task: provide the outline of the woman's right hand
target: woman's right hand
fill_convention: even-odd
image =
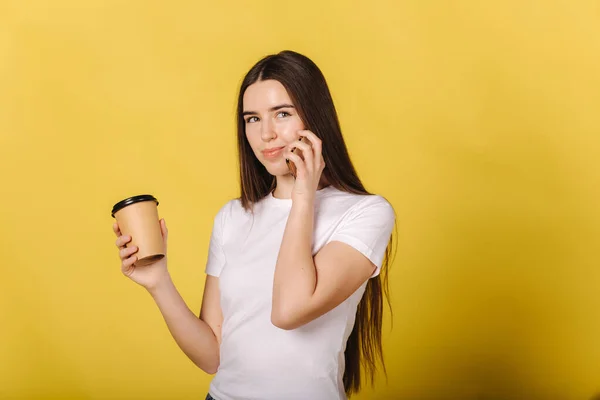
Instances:
[[[168,233],[165,220],[161,218],[160,223],[161,231],[164,243],[165,253],[165,257],[157,262],[148,265],[137,267],[133,264],[138,260],[136,254],[139,249],[135,246],[124,247],[131,241],[131,237],[127,235],[122,235],[119,227],[116,221],[113,225],[113,230],[117,238],[115,244],[119,250],[119,256],[121,260],[121,272],[135,282],[149,290],[155,289],[160,283],[169,279],[167,267],[167,258],[166,254]]]

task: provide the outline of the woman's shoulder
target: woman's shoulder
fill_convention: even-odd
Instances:
[[[246,218],[245,212],[241,204],[240,199],[231,199],[220,205],[218,209],[213,214],[213,230],[219,234],[217,235],[225,236],[229,235],[233,231],[235,231],[237,226]]]
[[[338,227],[348,232],[364,232],[362,233],[372,232],[377,234],[391,230],[395,224],[396,220],[396,213],[391,203],[383,195],[375,193],[358,194],[341,191],[336,190],[328,201],[323,206],[321,216],[325,219],[329,218],[334,220]]]
[[[393,212],[393,207],[390,201],[387,200],[383,195],[375,193],[353,193],[334,188],[330,188],[324,198],[324,200],[334,203],[339,203],[340,207],[357,209],[372,208],[378,208],[392,210]]]
[[[234,198],[227,201],[221,205],[216,214],[216,218],[225,219],[229,219],[237,215],[246,213],[242,206],[240,198]]]

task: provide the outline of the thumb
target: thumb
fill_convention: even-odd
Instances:
[[[165,219],[164,218],[160,220],[161,235],[162,234],[165,247],[165,252],[168,238],[168,230],[167,228]]]

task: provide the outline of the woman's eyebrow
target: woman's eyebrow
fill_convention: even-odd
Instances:
[[[283,108],[295,108],[293,105],[289,104],[281,104],[270,108],[269,111],[272,112],[276,111]],[[245,111],[241,114],[244,116],[251,115],[258,115],[258,113],[254,111]]]

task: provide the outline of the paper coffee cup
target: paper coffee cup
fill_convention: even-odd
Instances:
[[[164,243],[161,231],[157,207],[159,203],[157,199],[151,195],[138,195],[123,200],[115,204],[112,210],[111,215],[116,219],[122,235],[128,235],[132,239],[126,246],[137,246],[138,250],[136,254],[138,259],[134,266],[144,266],[155,262],[165,257]]]

